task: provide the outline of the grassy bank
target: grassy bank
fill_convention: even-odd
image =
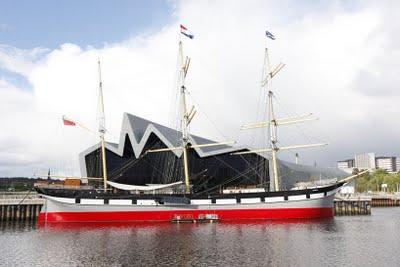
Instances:
[[[378,170],[373,173],[368,174],[356,180],[356,191],[358,192],[377,191],[381,191],[382,189],[381,185],[383,184],[387,184],[387,192],[396,192],[398,187],[400,184],[400,173],[392,174],[393,173],[388,173],[384,170]]]

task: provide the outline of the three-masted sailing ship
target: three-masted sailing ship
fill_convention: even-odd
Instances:
[[[275,118],[273,102],[273,93],[270,87],[270,80],[284,67],[283,63],[273,70],[270,66],[267,47],[265,51],[265,68],[262,86],[268,93],[268,120],[263,122],[250,124],[241,128],[246,129],[269,127],[269,147],[255,150],[247,150],[234,153],[230,156],[235,157],[240,154],[261,153],[271,153],[270,163],[272,171],[272,186],[267,190],[263,188],[255,188],[243,190],[223,190],[215,192],[202,194],[195,194],[191,185],[190,166],[188,159],[188,151],[195,148],[231,144],[232,142],[216,143],[193,145],[189,142],[189,126],[196,113],[194,107],[188,108],[186,99],[187,89],[185,85],[185,80],[190,64],[190,58],[183,56],[182,40],[179,44],[180,67],[179,72],[180,107],[181,111],[181,130],[180,146],[148,150],[143,153],[160,153],[180,150],[183,170],[181,180],[170,184],[140,185],[123,184],[107,180],[107,165],[105,143],[105,127],[102,83],[99,61],[99,71],[100,119],[99,132],[101,148],[102,170],[103,177],[93,179],[102,179],[102,188],[52,188],[40,186],[36,188],[40,195],[46,200],[39,217],[39,222],[112,222],[135,221],[182,221],[264,219],[319,218],[333,216],[333,202],[334,196],[338,189],[355,176],[339,181],[316,185],[311,184],[289,190],[281,190],[277,155],[279,151],[324,145],[326,144],[301,145],[286,147],[278,147],[277,136],[277,127],[312,120],[311,114],[303,116],[280,119]],[[185,27],[181,26],[181,33],[190,38],[194,37],[187,33]]]

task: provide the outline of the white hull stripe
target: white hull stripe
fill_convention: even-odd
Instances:
[[[76,212],[99,211],[148,211],[177,210],[175,209],[184,210],[209,209],[219,210],[230,209],[248,209],[301,208],[332,207],[334,195],[337,190],[333,190],[325,194],[311,194],[309,199],[304,195],[293,196],[289,196],[288,200],[284,200],[284,197],[275,197],[265,198],[264,203],[261,198],[242,198],[238,201],[235,199],[216,199],[216,203],[212,203],[210,199],[192,199],[190,204],[182,204],[178,205],[169,203],[161,204],[154,200],[150,199],[138,199],[134,205],[132,199],[110,199],[106,202],[102,199],[81,199],[80,203],[76,203],[74,198],[63,198],[44,195],[47,200],[45,207],[42,211],[53,212]]]
[[[62,203],[48,199],[42,211],[43,213],[48,212],[123,212],[125,211],[130,212],[153,211],[153,212],[160,211],[184,211],[207,210],[213,211],[220,210],[262,209],[279,209],[302,208],[333,208],[333,195],[317,199],[310,199],[295,201],[289,201],[269,203],[264,202],[258,203],[223,204],[195,205],[190,204],[182,205],[164,205],[160,204],[156,205],[107,205],[73,204],[68,204]]]
[[[132,200],[130,199],[110,199],[109,201],[109,205],[130,205],[132,204]]]

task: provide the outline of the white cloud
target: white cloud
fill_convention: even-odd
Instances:
[[[9,31],[13,29],[14,28],[9,25],[4,23],[0,23],[0,32],[4,32]]]
[[[301,152],[302,160],[309,164],[315,161],[333,165],[335,160],[365,151],[394,154],[400,127],[396,125],[399,95],[396,91],[398,80],[395,66],[399,59],[398,40],[394,33],[399,23],[390,23],[395,8],[366,3],[350,9],[341,2],[316,6],[299,6],[299,2],[229,1],[187,1],[178,3],[173,15],[176,20],[157,32],[135,37],[120,43],[108,44],[101,48],[81,47],[74,44],[64,44],[54,50],[39,48],[23,50],[4,45],[0,45],[0,67],[24,75],[32,84],[33,92],[21,91],[4,79],[0,80],[0,122],[4,129],[0,134],[0,143],[10,145],[0,153],[0,175],[29,175],[36,170],[51,167],[59,171],[77,171],[77,154],[97,139],[73,127],[62,127],[60,120],[62,113],[78,119],[91,127],[96,128],[97,86],[97,58],[101,57],[106,105],[107,124],[112,141],[117,139],[123,112],[129,112],[165,124],[174,124],[175,71],[177,54],[178,21],[186,24],[196,35],[194,40],[185,41],[185,51],[193,58],[187,81],[187,86],[201,111],[192,126],[192,131],[208,137],[220,139],[236,139],[253,144],[251,140],[263,133],[241,133],[238,129],[241,124],[256,120],[258,98],[260,94],[259,85],[265,39],[264,32],[267,27],[278,39],[270,43],[273,63],[285,62],[287,66],[274,82],[274,90],[279,101],[277,112],[281,115],[314,112],[321,118],[320,122],[280,130],[282,143],[287,144],[326,140],[332,145],[328,148]],[[22,162],[26,168],[13,168],[11,162]],[[218,125],[216,130],[208,118]],[[291,154],[283,154],[283,158],[291,158]]]
[[[19,49],[8,45],[0,44],[0,67],[8,70],[22,75],[29,76],[31,71],[35,66],[36,61],[45,53],[49,50],[48,49],[37,47],[30,50],[24,49]]]

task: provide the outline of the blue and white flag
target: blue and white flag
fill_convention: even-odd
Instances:
[[[266,31],[266,36],[271,39],[274,40],[275,40],[275,36],[271,33],[268,31]]]
[[[194,37],[193,33],[192,35],[191,33],[186,27],[181,24],[180,26],[180,30],[181,34],[182,34],[191,39],[195,38]]]

